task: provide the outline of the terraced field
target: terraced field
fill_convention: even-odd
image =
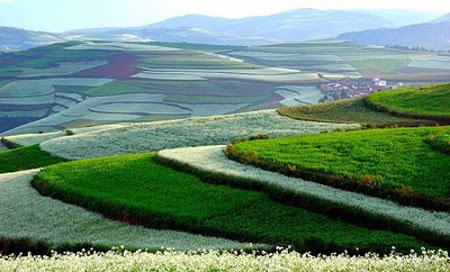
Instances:
[[[435,85],[424,87],[413,88],[397,90],[383,93],[375,93],[370,95],[367,100],[370,106],[389,112],[391,114],[408,117],[429,119],[447,122],[450,123],[450,84],[446,84],[444,85]]]
[[[374,110],[373,108],[367,106],[363,99],[353,99],[351,100],[344,100],[327,103],[308,106],[286,107],[278,109],[278,111],[281,115],[300,120],[307,120],[321,122],[344,123],[350,124],[354,123],[358,123],[368,127],[408,126],[435,125],[436,121],[425,119],[414,119],[392,115],[386,112]]]
[[[323,74],[336,74],[353,77],[371,77],[380,76],[391,80],[408,81],[412,81],[433,82],[429,80],[434,78],[438,81],[448,81],[450,78],[448,67],[448,63],[450,56],[446,55],[431,54],[422,52],[415,52],[372,46],[366,46],[350,42],[331,40],[319,40],[293,44],[253,47],[248,47],[228,53],[229,55],[244,59],[262,65],[291,68],[309,72],[319,72]]]
[[[298,107],[281,108],[277,111],[283,115],[297,119],[341,123],[359,123],[371,127],[406,126],[434,125],[439,124],[450,124],[450,87],[447,83],[423,87],[407,88],[396,90],[372,93],[367,97],[362,99],[346,100],[306,107],[302,106]]]
[[[109,217],[137,223],[152,227],[172,228],[255,242],[284,243],[292,245],[301,251],[320,250],[317,246],[325,247],[332,251],[358,246],[360,250],[390,251],[393,243],[402,251],[414,248],[418,249],[425,244],[410,237],[381,231],[370,230],[331,220],[324,216],[301,209],[281,205],[270,201],[265,194],[230,188],[226,186],[211,185],[203,183],[195,177],[177,172],[156,164],[152,160],[153,154],[146,155],[129,155],[121,157],[94,159],[50,166],[38,175],[34,185],[40,192],[102,213]]]
[[[448,114],[448,85],[436,85],[428,87],[376,93],[365,99],[280,109],[281,116],[275,110],[230,114],[236,112],[266,107],[313,104],[321,95],[315,84],[318,69],[331,76],[348,75],[358,77],[377,72],[397,73],[412,61],[411,71],[425,69],[446,56],[404,56],[400,51],[355,45],[338,41],[314,41],[309,43],[260,47],[205,47],[206,52],[199,52],[199,45],[99,43],[73,43],[39,48],[9,56],[15,60],[8,65],[0,64],[0,103],[3,120],[27,122],[33,112],[45,116],[8,133],[35,132],[30,134],[3,137],[2,142],[15,149],[0,152],[0,254],[24,252],[50,254],[52,249],[76,251],[86,247],[105,251],[114,246],[113,252],[93,255],[56,255],[47,259],[29,257],[0,257],[0,270],[19,264],[29,267],[65,267],[77,260],[77,268],[89,264],[91,269],[116,262],[119,254],[123,260],[135,260],[130,269],[143,269],[139,260],[153,259],[158,266],[167,258],[164,269],[197,268],[196,261],[207,265],[197,270],[214,270],[216,262],[230,270],[241,261],[250,271],[263,260],[277,267],[298,267],[299,263],[362,270],[399,268],[449,270],[449,253],[437,249],[450,250],[450,182],[446,170],[450,164]],[[316,258],[275,248],[293,246],[290,250],[325,254],[341,252],[357,255],[372,252],[387,254],[393,251],[411,255],[367,256],[355,258],[346,255]],[[415,128],[399,128],[354,130],[375,127],[413,126]],[[209,249],[221,250],[232,249],[235,253],[204,252]],[[29,78],[20,77],[25,71],[37,72]],[[148,254],[140,250],[159,251],[164,253]],[[34,60],[32,55],[39,52],[43,57]],[[170,252],[167,248],[195,253]],[[52,75],[40,76],[38,69]],[[187,117],[213,115],[219,116],[200,118]],[[139,251],[135,253],[122,252],[126,249]],[[116,123],[120,121],[140,123]]]
[[[308,103],[318,103],[320,92],[311,87],[317,84],[319,80],[317,73],[305,72],[297,70],[262,66],[246,62],[237,58],[223,55],[221,51],[237,50],[242,47],[201,47],[194,45],[127,43],[104,43],[87,42],[59,44],[36,48],[24,52],[8,54],[5,58],[10,61],[0,63],[0,116],[3,124],[0,128],[0,133],[16,128],[6,134],[34,133],[42,131],[48,132],[80,126],[105,124],[129,121],[149,121],[218,115],[251,110],[278,107],[283,99],[277,92],[277,86],[291,85],[302,90],[291,93],[289,105],[300,105],[296,97],[303,98],[307,96]],[[125,95],[135,98],[123,102],[119,100]],[[149,103],[147,107],[143,110],[143,103]],[[114,112],[111,107],[119,109]],[[126,107],[127,111],[119,110]],[[142,96],[147,94],[155,96]]]

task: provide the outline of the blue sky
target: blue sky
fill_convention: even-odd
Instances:
[[[189,14],[201,14],[231,18],[239,18],[251,16],[266,15],[298,8],[337,9],[410,9],[441,14],[450,12],[450,1],[434,0],[425,1],[407,0],[379,0],[375,1],[351,0],[222,0],[218,1],[214,0],[0,0],[0,25],[19,27],[33,30],[60,31],[75,29],[114,26],[140,26],[160,21],[171,17]]]

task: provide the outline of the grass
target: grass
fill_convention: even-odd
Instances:
[[[366,106],[362,99],[353,99],[351,100],[344,100],[327,103],[308,106],[304,106],[280,108],[278,111],[281,115],[297,119],[323,122],[344,123],[348,124],[355,123],[370,127],[386,127],[398,125],[399,126],[406,126],[433,125],[437,122],[424,119],[414,119],[396,116],[391,115],[385,112],[377,111]]]
[[[450,127],[440,127],[438,128],[406,128],[327,133],[318,135],[297,136],[270,140],[238,143],[234,146],[247,162],[255,164],[261,162],[287,170],[287,172],[342,188],[359,191],[383,197],[411,201],[412,204],[435,209],[450,210],[450,180],[445,170],[450,164],[450,157],[432,149],[425,141],[429,135],[450,132]]]
[[[408,66],[408,65],[411,61],[405,56],[405,58],[403,59],[394,59],[390,58],[384,59],[370,59],[362,61],[354,62],[350,62],[350,63],[357,71],[375,70],[382,73],[390,73],[400,68]]]
[[[47,152],[41,150],[37,144],[32,146],[19,148],[0,152],[0,173],[7,173],[20,171],[38,168],[66,161],[62,159],[51,155]]]
[[[168,228],[236,239],[283,245],[292,244],[300,250],[315,250],[325,252],[339,251],[344,248],[353,249],[356,245],[363,251],[368,250],[388,252],[392,244],[404,251],[428,245],[409,236],[378,230],[371,230],[331,219],[323,215],[310,212],[300,208],[290,207],[273,202],[264,193],[247,191],[230,187],[203,183],[196,177],[161,166],[152,161],[154,154],[139,154],[79,161],[50,166],[40,173],[33,184],[42,193],[100,212],[109,217],[152,227]]]
[[[427,141],[433,148],[446,154],[450,155],[450,133],[446,134],[438,135],[433,135],[428,138]]]
[[[423,87],[409,88],[383,92],[379,92],[369,95],[367,100],[369,104],[376,108],[387,111],[392,114],[415,118],[424,118],[450,122],[450,84],[443,84],[439,85],[432,85]]]

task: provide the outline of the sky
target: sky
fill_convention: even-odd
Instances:
[[[407,9],[442,14],[450,12],[450,1],[436,0],[376,0],[371,1],[361,0],[218,0],[88,0],[0,0],[0,26],[9,26],[35,30],[58,32],[77,29],[104,27],[116,27],[141,26],[161,21],[173,17],[189,14],[200,14],[212,16],[231,18],[240,18],[252,16],[268,15],[299,8],[332,9]]]

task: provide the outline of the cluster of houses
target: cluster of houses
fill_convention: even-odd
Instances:
[[[382,80],[379,76],[370,81],[368,80],[363,81],[359,80],[355,81],[348,77],[322,84],[320,88],[324,95],[321,101],[322,102],[343,99],[358,97],[362,97],[367,95],[375,91],[384,90],[391,90],[400,88],[405,86],[401,82],[393,84],[388,84],[387,80]]]

